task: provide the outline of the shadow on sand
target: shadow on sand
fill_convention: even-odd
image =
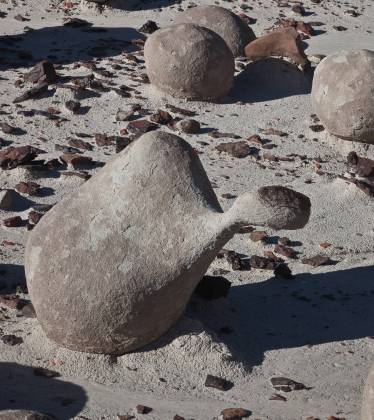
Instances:
[[[215,332],[219,340],[227,345],[236,361],[243,363],[248,369],[261,364],[264,359],[264,353],[269,350],[291,348],[357,339],[374,335],[374,304],[374,267],[361,267],[347,270],[316,274],[305,273],[296,276],[294,280],[283,280],[275,277],[263,282],[231,287],[228,297],[213,301],[205,301],[193,296],[185,315],[200,322],[206,330]],[[154,343],[153,348],[167,344],[181,333],[191,333],[192,331],[180,331],[180,325],[176,325],[165,337]],[[224,327],[225,334],[221,331]]]
[[[259,102],[268,101],[298,95],[309,94],[311,90],[313,74],[310,72],[303,73],[294,65],[283,60],[272,58],[266,59],[250,63],[246,67],[240,74],[236,76],[234,87],[231,93],[231,97],[236,101],[251,102]]]
[[[59,26],[47,27],[27,32],[14,36],[0,36],[0,70],[14,69],[20,67],[30,67],[43,59],[50,58],[54,64],[69,64],[78,61],[85,61],[97,58],[109,57],[126,52],[134,51],[134,46],[131,41],[137,39],[144,39],[144,36],[134,29],[126,27],[120,28],[105,28],[90,26],[78,28]]]
[[[83,408],[87,400],[86,393],[80,386],[58,379],[35,376],[33,367],[13,363],[0,363],[0,410],[35,410],[55,416],[58,420],[66,420],[74,418]]]

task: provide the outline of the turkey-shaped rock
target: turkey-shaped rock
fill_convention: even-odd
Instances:
[[[25,262],[28,287],[38,320],[49,338],[70,349],[95,353],[120,354],[139,348],[157,339],[178,320],[195,288],[220,249],[244,225],[269,226],[278,229],[295,229],[303,227],[307,223],[310,212],[310,201],[306,196],[284,187],[264,187],[253,193],[246,193],[238,198],[230,210],[223,212],[202,165],[193,148],[182,139],[172,134],[157,131],[145,134],[120,153],[77,191],[63,199],[46,214],[30,234],[27,245]]]

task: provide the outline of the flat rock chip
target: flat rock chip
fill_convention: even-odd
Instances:
[[[151,412],[152,410],[152,408],[144,405],[137,405],[136,408],[137,413],[142,414],[147,414]]]
[[[374,175],[374,160],[362,157],[359,157],[356,152],[353,151],[348,154],[347,159],[347,163],[349,168],[353,170],[356,174],[362,177],[373,177]]]
[[[243,158],[251,154],[252,149],[251,148],[246,141],[236,141],[238,142],[226,143],[222,143],[216,146],[215,148],[220,152],[224,152],[231,155],[231,156],[239,158]]]
[[[56,81],[58,77],[57,76],[54,66],[52,62],[48,60],[43,60],[35,65],[31,71],[24,75],[24,80],[31,83],[38,83],[42,81],[44,82],[52,83]]]
[[[39,150],[31,146],[23,146],[15,147],[11,146],[6,149],[0,151],[0,167],[4,169],[12,169],[18,166],[32,161],[38,154]]]
[[[4,335],[0,337],[1,341],[5,344],[11,346],[19,345],[19,344],[23,343],[23,339],[22,338],[12,334],[8,334],[10,335]]]
[[[205,386],[208,387],[215,388],[222,391],[226,391],[232,388],[233,387],[233,383],[227,380],[226,379],[211,375],[208,374],[205,381]]]
[[[328,265],[332,263],[331,259],[327,256],[323,255],[318,255],[311,257],[302,259],[302,263],[305,264],[310,265],[314,267],[318,267],[324,265]]]
[[[275,378],[271,378],[271,382],[274,388],[281,391],[286,392],[290,392],[296,390],[301,390],[310,389],[303,384],[301,383],[285,377],[273,377]]]
[[[242,418],[246,418],[250,416],[250,411],[242,408],[227,408],[223,410],[222,409],[221,414],[224,420],[241,420]]]
[[[143,120],[130,121],[126,128],[127,132],[134,135],[139,136],[145,133],[154,130],[158,129],[158,125],[156,124],[143,119]]]

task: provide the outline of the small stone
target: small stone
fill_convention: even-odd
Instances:
[[[291,242],[289,238],[287,237],[280,237],[278,240],[278,244],[281,245],[285,246],[289,246]]]
[[[83,156],[79,154],[73,153],[65,153],[61,156],[61,160],[66,163],[72,165],[74,169],[84,166],[91,165],[92,163],[92,159],[91,157]]]
[[[297,382],[291,379],[283,377],[273,377],[275,378],[271,378],[271,382],[274,388],[281,391],[286,392],[290,392],[296,390],[301,390],[310,389],[303,384],[299,382]]]
[[[205,275],[203,278],[195,289],[194,293],[200,297],[206,300],[212,300],[227,297],[231,284],[232,283],[222,276],[211,276]]]
[[[273,270],[277,267],[278,263],[277,262],[273,260],[268,258],[255,255],[252,255],[250,259],[250,265],[252,268],[268,270]]]
[[[232,270],[241,270],[245,268],[242,260],[239,255],[234,251],[227,251],[226,254],[226,258],[228,262],[231,266]]]
[[[284,402],[287,401],[287,398],[282,395],[278,394],[273,394],[269,399],[269,400],[282,401]]]
[[[292,6],[291,10],[295,13],[299,15],[303,16],[305,15],[305,11],[304,7],[300,4],[296,4]]]
[[[302,259],[302,263],[305,264],[310,265],[314,267],[318,267],[324,265],[328,265],[332,263],[331,259],[327,256],[321,255],[317,255],[310,258],[306,258]]]
[[[32,196],[39,196],[40,194],[40,185],[37,183],[29,181],[30,182],[21,182],[16,185],[15,188],[18,192]]]
[[[0,304],[6,306],[11,309],[15,309],[19,310],[23,308],[28,303],[26,300],[22,299],[17,295],[13,294],[14,295],[6,295],[0,296]]]
[[[29,221],[33,224],[36,225],[40,220],[43,216],[45,214],[37,212],[33,210],[29,212],[28,217]]]
[[[233,387],[233,383],[223,378],[218,377],[211,375],[208,374],[205,381],[205,386],[215,388],[222,391],[226,391]]]
[[[147,414],[151,412],[153,408],[142,405],[137,405],[136,408],[137,413],[142,414]]]
[[[16,131],[15,127],[12,126],[7,123],[0,123],[0,127],[3,133],[6,134],[14,134],[15,130]]]
[[[108,146],[112,145],[113,143],[114,138],[109,136],[106,134],[96,133],[95,135],[95,139],[97,146],[101,147]]]
[[[16,336],[12,334],[8,334],[10,335],[4,335],[0,337],[2,342],[7,345],[12,346],[18,345],[23,343],[23,338],[21,337]]]
[[[26,82],[35,83],[45,82],[52,83],[56,81],[58,77],[57,76],[53,63],[48,60],[43,60],[35,65],[31,71],[24,75],[24,79]]]
[[[77,101],[72,100],[68,100],[70,101],[65,102],[65,107],[70,111],[74,113],[77,113],[79,111],[81,107],[81,103]]]
[[[180,131],[189,134],[197,134],[200,132],[201,128],[200,123],[197,121],[193,119],[185,119],[178,121],[175,125],[175,127]]]
[[[266,242],[266,241],[269,237],[267,233],[268,232],[262,231],[256,231],[256,230],[250,233],[250,237],[251,241],[256,242],[263,241],[261,242]]]
[[[92,151],[93,149],[93,148],[92,144],[89,143],[80,139],[71,138],[68,142],[69,146],[86,150]]]
[[[173,420],[185,420],[185,418],[181,416],[180,417],[177,413],[175,416],[174,414]]]
[[[155,130],[158,128],[158,125],[144,119],[142,120],[138,120],[130,122],[128,124],[126,128],[127,132],[134,135],[139,136],[147,132]]]
[[[9,227],[18,227],[22,226],[23,222],[22,218],[19,216],[16,216],[8,218],[3,221],[4,226]]]
[[[247,410],[242,408],[227,408],[221,411],[221,415],[223,416],[223,420],[240,420],[243,418],[249,417],[251,413]]]
[[[143,24],[139,30],[139,32],[150,34],[151,34],[159,29],[159,28],[156,22],[149,20],[144,24]]]
[[[159,110],[154,114],[150,116],[150,120],[155,123],[163,125],[166,125],[172,122],[173,119],[171,115],[167,111]]]
[[[128,110],[118,110],[116,114],[116,121],[129,121],[134,114],[136,112],[132,109]]]
[[[274,249],[274,252],[278,254],[282,255],[288,258],[295,259],[297,258],[297,252],[293,249],[289,247],[282,245],[277,244]]]
[[[238,142],[226,143],[222,143],[216,146],[215,148],[220,152],[224,152],[238,158],[243,158],[251,154],[252,149],[251,148],[246,141],[236,141]]]
[[[12,169],[18,166],[29,162],[33,160],[37,155],[39,151],[31,146],[23,146],[15,147],[11,146],[6,149],[0,151],[0,164],[1,168],[6,169]]]
[[[347,164],[349,168],[350,169],[356,174],[361,177],[374,177],[374,160],[368,158],[360,157],[358,156],[356,152],[353,151],[348,154],[347,159]]]

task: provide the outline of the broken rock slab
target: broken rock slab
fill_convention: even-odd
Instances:
[[[75,192],[67,196],[46,213],[30,234],[26,248],[25,265],[28,288],[39,322],[49,338],[70,349],[94,353],[121,354],[137,349],[159,338],[179,319],[196,287],[216,255],[242,226],[255,225],[269,226],[275,229],[299,229],[307,223],[310,212],[310,201],[306,196],[281,186],[262,187],[257,192],[242,194],[225,214],[222,209],[197,154],[187,142],[172,134],[160,131],[152,131],[143,135],[118,154]]]
[[[300,35],[297,30],[291,27],[278,29],[251,42],[245,47],[245,56],[251,60],[255,61],[271,57],[281,57],[290,59],[294,63],[302,68],[306,68],[310,64],[305,54]]]

